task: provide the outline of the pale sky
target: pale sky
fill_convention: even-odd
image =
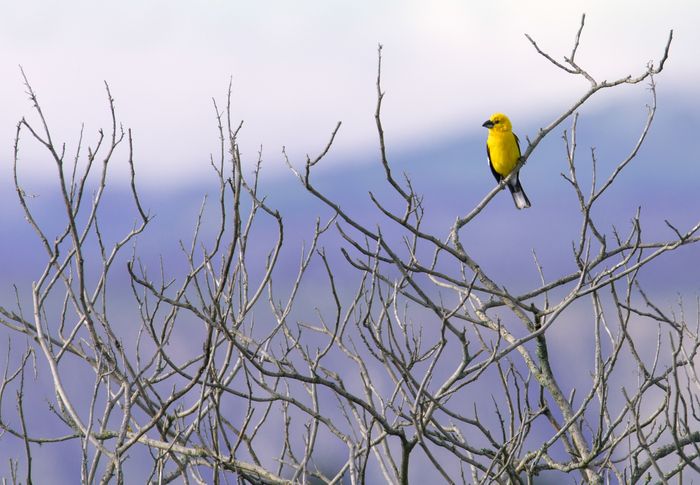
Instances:
[[[144,181],[184,183],[196,174],[206,176],[208,154],[216,150],[217,135],[211,97],[223,104],[230,75],[234,80],[233,118],[246,121],[240,141],[244,155],[251,160],[262,143],[268,170],[282,169],[280,150],[284,144],[298,163],[306,152],[315,153],[325,144],[336,121],[344,121],[334,152],[346,160],[375,151],[374,105],[377,43],[384,44],[385,129],[391,146],[425,145],[452,134],[472,135],[493,111],[503,111],[522,124],[545,122],[586,89],[583,81],[561,73],[536,54],[523,34],[528,33],[557,59],[569,54],[582,12],[588,14],[579,54],[579,63],[602,80],[640,71],[649,59],[659,60],[670,28],[675,30],[670,60],[660,80],[669,92],[697,92],[700,76],[698,61],[700,3],[691,1],[653,2],[625,1],[532,2],[512,1],[358,1],[322,0],[93,2],[87,0],[0,3],[0,169],[4,178],[10,174],[14,127],[19,117],[31,113],[17,65],[23,65],[58,139],[65,139],[73,147],[83,120],[89,136],[108,123],[103,80],[109,81],[123,126],[134,129],[139,174]],[[23,159],[29,160],[36,151],[24,143]]]

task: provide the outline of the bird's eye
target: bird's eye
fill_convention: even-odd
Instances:
[[[495,119],[494,124],[499,124],[500,122],[500,120],[496,120]]]

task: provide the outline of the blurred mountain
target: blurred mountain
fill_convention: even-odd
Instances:
[[[516,211],[507,192],[499,193],[489,206],[461,232],[464,245],[491,277],[517,292],[538,284],[539,276],[533,263],[533,250],[537,255],[549,280],[574,269],[571,245],[578,237],[581,222],[576,195],[560,173],[569,172],[561,133],[571,127],[569,119],[538,146],[521,173],[521,180],[534,206],[530,210]],[[662,101],[643,147],[599,203],[599,209],[593,214],[600,228],[611,236],[613,227],[622,234],[628,234],[636,209],[641,208],[642,231],[646,238],[673,239],[665,220],[684,232],[700,217],[700,199],[696,190],[700,179],[700,110],[679,98]],[[444,238],[457,217],[466,214],[495,184],[485,160],[484,132],[463,128],[438,139],[415,139],[411,146],[393,146],[390,127],[385,134],[393,176],[403,183],[404,174],[409,177],[417,193],[423,194],[424,230]],[[179,241],[189,247],[198,213],[206,197],[200,240],[210,245],[218,224],[217,183],[210,166],[201,167],[211,175],[209,184],[204,176],[190,185],[141,187],[142,205],[155,217],[144,234],[138,237],[136,254],[156,270],[162,257],[171,278],[185,268]],[[632,150],[645,123],[647,95],[643,92],[612,105],[590,104],[581,113],[577,129],[577,175],[587,191],[591,181],[591,149],[596,150],[598,187]],[[369,200],[370,191],[386,207],[401,211],[401,200],[385,180],[377,149],[361,152],[354,158],[338,158],[332,151],[314,168],[312,179],[317,187],[354,217],[372,227],[380,225],[386,238],[396,232],[396,225],[383,216]],[[264,155],[259,190],[269,206],[280,211],[285,222],[285,244],[276,279],[281,283],[295,275],[302,244],[309,242],[317,216],[326,221],[333,213],[307,192],[288,169],[280,170],[281,154]],[[44,252],[32,228],[24,220],[9,172],[0,179],[0,227],[5,228],[0,243],[0,295],[7,306],[14,300],[12,283],[25,293],[43,269]],[[683,248],[653,264],[653,274],[642,274],[642,282],[669,298],[679,293],[694,297],[700,287],[697,276],[687,269],[699,261],[700,248]],[[35,168],[24,161],[20,171],[29,202],[51,242],[63,226],[64,215],[57,186],[33,183],[31,172],[56,169],[43,160]],[[137,217],[126,181],[109,181],[100,215],[104,239],[114,242],[131,229]],[[254,235],[260,243],[250,246],[251,258],[263,261],[272,242],[273,222],[264,216]],[[322,240],[332,259],[347,266],[339,255],[340,238],[333,229]],[[513,120],[522,145],[537,131],[537,126],[522,126]],[[124,260],[115,267],[114,274],[125,278]],[[111,288],[128,300],[128,288]],[[252,168],[248,164],[245,175],[250,179]],[[304,161],[292,161],[300,169]],[[90,187],[85,196],[94,196]]]
[[[498,194],[489,206],[461,232],[465,247],[491,277],[517,294],[539,284],[539,276],[533,261],[533,250],[542,264],[546,278],[551,280],[574,269],[571,245],[578,237],[581,221],[575,194],[560,174],[568,169],[561,133],[572,125],[569,120],[541,143],[524,168],[520,178],[533,205],[528,211],[517,211],[506,191]],[[613,225],[622,235],[629,233],[635,212],[641,207],[642,232],[647,239],[674,239],[666,219],[683,232],[700,219],[700,135],[700,114],[697,97],[691,106],[681,97],[662,101],[644,146],[602,200],[594,216],[610,238]],[[403,183],[403,174],[409,177],[416,191],[422,195],[425,212],[423,230],[444,239],[456,218],[466,214],[495,184],[486,164],[484,141],[486,134],[465,127],[438,139],[416,138],[410,146],[392,146],[390,128],[386,134],[388,153],[394,176]],[[180,278],[186,268],[179,241],[189,248],[198,214],[206,197],[200,239],[210,247],[218,225],[217,184],[212,172],[211,184],[197,180],[190,185],[141,187],[142,205],[155,217],[145,233],[138,237],[135,252],[154,275],[162,260],[166,278]],[[354,158],[337,157],[332,151],[315,167],[312,177],[317,187],[349,213],[371,228],[380,225],[386,237],[397,237],[396,226],[375,208],[367,195],[371,191],[384,206],[401,211],[401,200],[385,181],[377,150],[361,152]],[[615,105],[586,107],[577,123],[577,173],[587,189],[591,179],[591,149],[595,149],[598,187],[633,149],[647,118],[643,99],[634,96]],[[287,288],[297,272],[301,247],[309,242],[317,216],[326,222],[333,213],[311,196],[289,171],[267,169],[270,164],[282,164],[280,155],[267,155],[263,163],[259,190],[270,207],[278,209],[284,218],[285,244],[275,276],[276,283]],[[9,172],[0,177],[0,304],[14,309],[14,283],[25,306],[32,282],[39,278],[47,257],[20,209]],[[700,247],[695,245],[662,257],[639,276],[648,292],[671,305],[678,294],[694,299],[700,289],[696,268],[700,260]],[[100,213],[100,228],[106,241],[115,242],[133,226],[136,215],[127,182],[110,181]],[[38,168],[22,166],[29,201],[50,242],[59,233],[65,218],[56,186],[34,183],[30,173]],[[332,263],[339,271],[337,281],[343,291],[352,289],[353,273],[338,251],[344,245],[334,228],[321,239]],[[127,312],[135,311],[124,264],[132,251],[130,247],[113,268],[112,303]],[[320,267],[312,267],[302,299],[311,303],[297,312],[298,319],[325,303],[318,295],[326,294],[325,275]],[[255,243],[249,247],[250,259],[262,262],[275,240],[273,220],[264,217],[253,233]],[[522,144],[537,131],[536,124],[521,126],[513,119]],[[8,442],[0,440],[0,456]],[[299,169],[304,161],[292,161]],[[42,160],[46,170],[55,169]]]

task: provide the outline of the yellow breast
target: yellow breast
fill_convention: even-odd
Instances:
[[[496,172],[505,177],[514,169],[520,156],[518,145],[512,132],[500,133],[490,130],[487,140],[487,145],[489,150],[490,162]]]

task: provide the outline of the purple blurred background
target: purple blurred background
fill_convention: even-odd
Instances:
[[[0,305],[14,309],[14,283],[27,310],[30,286],[43,268],[42,248],[22,215],[12,183],[11,154],[14,125],[23,114],[34,120],[16,65],[23,64],[57,136],[74,148],[82,120],[89,141],[108,118],[101,79],[110,81],[121,120],[134,130],[137,175],[144,205],[155,217],[145,234],[138,238],[138,255],[155,267],[161,255],[173,277],[184,267],[177,240],[188,242],[204,195],[215,196],[216,182],[207,161],[216,149],[217,135],[210,95],[222,105],[229,74],[234,73],[234,116],[245,120],[240,143],[248,173],[263,143],[262,194],[285,217],[286,243],[275,278],[283,282],[296,273],[301,243],[307,241],[316,217],[331,214],[307,193],[282,162],[281,145],[286,145],[296,167],[323,147],[337,119],[344,121],[336,145],[315,171],[318,186],[367,224],[381,223],[385,232],[393,226],[371,206],[368,190],[387,202],[396,200],[383,179],[373,125],[376,43],[385,42],[385,126],[390,160],[395,174],[405,172],[424,196],[426,230],[444,237],[455,218],[468,212],[494,185],[485,161],[483,120],[496,110],[508,112],[522,141],[556,116],[585,90],[585,83],[560,74],[536,55],[521,33],[528,32],[560,56],[567,55],[580,15],[578,8],[549,5],[559,21],[551,22],[513,2],[465,9],[452,1],[428,8],[389,2],[385,7],[330,8],[310,1],[297,12],[278,3],[269,13],[256,7],[234,8],[215,1],[209,8],[169,10],[164,2],[128,14],[128,8],[46,6],[60,22],[36,20],[34,7],[0,7],[0,142]],[[665,219],[684,231],[700,218],[700,125],[699,68],[693,57],[699,34],[690,19],[697,19],[697,6],[672,6],[663,13],[635,4],[635,15],[620,26],[618,6],[597,2],[586,5],[590,28],[584,31],[580,61],[602,79],[641,71],[649,58],[659,58],[669,27],[677,30],[666,71],[658,77],[658,112],[646,144],[601,204],[606,210],[595,215],[607,231],[613,225],[625,234],[639,206],[644,236],[650,239],[673,239]],[[571,126],[569,119],[538,146],[520,177],[534,207],[516,212],[509,195],[502,193],[461,234],[466,247],[492,277],[518,293],[539,284],[531,252],[535,251],[549,280],[573,269],[570,247],[580,228],[576,198],[559,173],[567,170],[561,132]],[[608,174],[633,147],[646,119],[647,86],[634,86],[603,93],[582,108],[578,128],[578,175],[589,181],[590,147],[596,147],[599,175]],[[680,295],[691,304],[700,290],[700,247],[689,247],[660,258],[639,276],[645,289],[670,308]],[[54,168],[27,137],[21,144],[21,175],[33,206],[47,227],[61,227]],[[136,214],[128,201],[125,150],[116,153],[102,215],[106,237],[114,239],[132,226]],[[35,447],[35,480],[69,484],[79,479],[77,443],[56,452],[52,446]],[[579,326],[552,327],[554,366],[588,358],[590,337],[583,310]],[[133,305],[123,257],[113,272],[112,302],[125,333],[133,323]],[[326,287],[320,267],[314,265],[300,298],[312,316]],[[348,274],[346,291],[352,291],[355,274],[341,258],[335,232],[322,239],[334,266]],[[20,440],[0,435],[0,477],[8,476],[8,457],[21,458]],[[55,399],[49,386],[31,395],[32,406],[44,407]],[[55,421],[31,423],[49,434],[66,433]],[[12,423],[16,412],[6,401],[2,412]],[[203,232],[209,237],[216,222],[212,212]],[[0,327],[3,349],[10,333]],[[45,371],[38,379],[48,384]]]

